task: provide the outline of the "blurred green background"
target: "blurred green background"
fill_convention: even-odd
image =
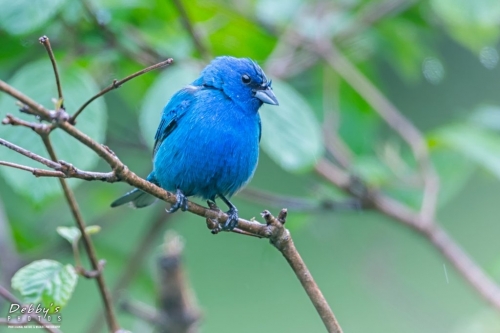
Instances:
[[[407,145],[385,124],[368,103],[302,40],[330,41],[424,133],[442,185],[437,216],[442,225],[491,277],[500,282],[499,200],[500,186],[500,71],[499,62],[500,2],[493,0],[368,1],[364,0],[319,1],[288,0],[184,1],[185,10],[206,51],[197,50],[173,1],[161,0],[15,0],[0,0],[0,78],[52,109],[57,94],[48,56],[37,38],[48,34],[60,68],[67,111],[72,114],[85,100],[110,83],[169,56],[176,60],[172,67],[140,76],[95,102],[80,116],[77,127],[108,146],[137,174],[145,177],[151,169],[151,145],[162,108],[173,92],[194,79],[209,58],[220,55],[250,57],[260,63],[275,82],[275,92],[282,105],[278,108],[263,108],[263,149],[257,171],[248,188],[297,198],[313,210],[291,206],[287,224],[304,259],[336,315],[345,332],[479,332],[500,332],[500,317],[456,271],[425,238],[376,211],[332,210],[321,208],[321,202],[348,199],[314,172],[314,164],[326,154],[321,130],[328,118],[326,129],[338,133],[353,153],[349,170],[371,185],[416,209],[421,201],[422,186],[412,181],[419,173]],[[232,234],[211,235],[201,218],[185,213],[175,213],[162,228],[174,228],[186,241],[183,264],[203,314],[201,332],[321,332],[325,330],[314,308],[280,253],[264,240]],[[27,172],[0,167],[0,284],[9,287],[12,274],[29,261],[45,258],[73,264],[71,246],[55,232],[56,226],[73,226],[73,221],[56,179],[35,178]],[[102,231],[93,237],[100,258],[106,259],[105,278],[113,288],[146,232],[166,206],[163,202],[147,209],[109,208],[109,203],[129,189],[128,185],[72,181],[86,223],[101,225]],[[102,306],[94,281],[80,278],[73,296],[63,311],[63,332],[87,332]],[[155,263],[164,232],[157,232],[131,283],[120,291],[120,297],[155,305],[159,280]],[[57,130],[52,134],[59,157],[83,169],[107,171],[108,166]],[[38,137],[28,129],[0,126],[0,137],[46,156]],[[258,201],[242,193],[233,199],[242,217],[250,219],[266,208],[276,213],[282,205]],[[152,326],[117,308],[120,325],[135,332],[151,332]],[[0,118],[9,113],[18,115],[13,98],[0,94]],[[36,165],[1,147],[0,160]],[[7,303],[0,303],[0,318],[7,314]]]

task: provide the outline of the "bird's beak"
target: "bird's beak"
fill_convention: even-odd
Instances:
[[[262,101],[264,103],[272,105],[279,105],[279,103],[271,88],[269,86],[264,89],[262,89],[254,90],[255,94],[255,97]]]

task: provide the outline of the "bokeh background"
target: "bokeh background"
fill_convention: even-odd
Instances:
[[[92,104],[80,117],[77,126],[98,141],[106,144],[138,175],[147,176],[151,167],[151,146],[161,111],[173,92],[193,80],[209,59],[220,54],[252,58],[262,65],[274,83],[281,107],[263,107],[263,148],[257,172],[249,187],[253,192],[242,192],[233,199],[243,218],[257,217],[264,208],[276,212],[286,204],[290,211],[287,223],[297,247],[346,332],[422,332],[479,333],[500,332],[500,317],[423,236],[375,211],[349,208],[350,199],[315,173],[314,166],[323,157],[332,159],[325,148],[323,129],[342,138],[351,153],[349,170],[367,183],[415,209],[421,205],[422,189],[417,166],[405,142],[385,124],[370,104],[315,52],[310,41],[330,42],[406,116],[423,132],[442,183],[437,217],[443,227],[493,279],[500,282],[500,179],[500,71],[499,62],[500,2],[493,0],[379,0],[304,1],[300,0],[183,1],[183,5],[201,47],[197,47],[174,1],[156,0],[0,0],[0,78],[52,109],[57,94],[49,60],[37,38],[49,35],[61,72],[66,106],[70,114],[101,88],[157,61],[172,57],[176,60],[172,67],[140,76]],[[110,208],[109,203],[129,189],[128,185],[72,181],[86,224],[102,226],[101,232],[92,236],[100,258],[106,259],[105,278],[112,289],[156,220],[166,219],[144,248],[145,254],[135,265],[128,285],[119,289],[120,299],[136,300],[155,306],[159,281],[156,263],[164,229],[175,229],[185,240],[183,264],[203,315],[200,332],[320,332],[325,331],[315,310],[284,259],[267,241],[233,234],[211,235],[202,218],[184,212],[165,217],[163,202],[146,209]],[[71,246],[56,233],[56,227],[75,225],[56,180],[35,178],[27,172],[0,167],[0,282],[9,288],[12,274],[28,262],[45,258],[73,264]],[[94,281],[80,278],[72,299],[63,310],[63,332],[92,332],[91,324],[103,307]],[[83,169],[107,171],[108,166],[57,130],[53,135],[59,157]],[[38,137],[26,129],[0,126],[0,137],[46,156]],[[152,332],[153,326],[117,308],[120,324],[135,332]],[[0,94],[0,116],[18,113],[13,99]],[[1,147],[0,159],[32,165],[27,161]],[[7,313],[7,303],[0,303],[0,317]],[[333,210],[323,202],[340,202]],[[263,194],[274,194],[273,200],[263,199]]]

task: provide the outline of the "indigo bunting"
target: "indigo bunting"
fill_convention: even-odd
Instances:
[[[173,95],[165,107],[156,133],[153,154],[153,170],[146,179],[168,191],[175,192],[177,201],[167,212],[172,213],[180,209],[184,212],[187,208],[187,197],[195,196],[214,201],[217,196],[229,207],[228,219],[222,228],[230,231],[238,224],[238,210],[228,199],[248,183],[255,171],[258,161],[261,132],[261,123],[258,110],[265,103],[278,106],[277,99],[272,91],[271,84],[260,67],[252,60],[224,56],[215,58],[201,73],[199,78]],[[151,204],[156,200],[153,196],[138,189],[134,189],[112,203],[114,207],[130,202],[134,207],[141,208]]]

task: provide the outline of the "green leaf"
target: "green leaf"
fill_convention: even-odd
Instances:
[[[394,176],[390,169],[376,157],[368,155],[364,155],[356,158],[353,164],[352,168],[353,173],[357,175],[363,179],[367,183],[371,185],[376,187],[380,187],[385,185],[394,178]]]
[[[85,233],[88,235],[96,234],[101,231],[101,227],[97,225],[92,225],[85,227]]]
[[[443,148],[431,149],[431,157],[439,177],[440,181],[439,206],[442,206],[451,201],[464,187],[472,175],[475,167],[472,161],[456,151]]]
[[[338,125],[338,132],[341,137],[356,155],[373,155],[374,151],[374,142],[380,141],[379,136],[382,119],[374,112],[372,108],[354,89],[344,82],[341,82],[338,95],[340,99],[339,104],[341,122]]]
[[[444,23],[451,36],[464,45],[474,51],[479,51],[482,47],[496,43],[500,34],[500,7],[497,0],[431,0],[431,5],[435,13]]]
[[[379,43],[379,51],[387,60],[389,65],[393,67],[401,77],[410,81],[415,81],[421,77],[422,69],[422,61],[432,53],[432,52],[423,40],[424,33],[423,28],[414,22],[404,18],[395,17],[390,19],[381,21],[375,28],[377,33],[376,36]],[[412,43],[408,43],[408,40],[412,40]]]
[[[487,169],[497,177],[500,178],[500,136],[493,132],[472,126],[460,124],[446,127],[434,132],[429,138],[429,144],[433,149],[442,146],[450,148],[460,153],[467,158],[473,161],[477,164]]]
[[[196,63],[186,63],[179,65],[175,65],[160,74],[146,94],[141,110],[139,121],[141,131],[148,145],[152,148],[154,143],[154,137],[161,118],[162,112],[171,97],[179,90],[193,81],[198,77],[200,70]]]
[[[469,119],[474,123],[482,127],[498,131],[500,128],[500,107],[493,105],[481,105],[474,110]]]
[[[24,34],[32,31],[40,27],[51,18],[55,16],[66,0],[0,0],[0,27],[11,34],[16,35]]]
[[[455,333],[497,333],[500,326],[500,318],[495,310],[487,308],[471,313],[464,320],[457,324],[455,329],[450,332]]]
[[[73,244],[79,240],[81,236],[81,234],[80,230],[76,227],[69,227],[61,226],[56,228],[57,233],[67,240],[72,244]],[[86,227],[85,228],[85,232],[89,235],[95,234],[101,231],[101,227],[97,225],[91,225]]]
[[[46,107],[53,109],[52,98],[57,97],[57,91],[53,71],[49,60],[45,59],[40,61],[29,63],[16,72],[8,82],[13,86]],[[48,196],[61,193],[60,186],[57,180],[53,178],[35,178],[27,172],[11,168],[1,167],[0,173],[14,190],[39,202]],[[77,67],[60,70],[64,97],[64,104],[68,112],[72,113],[91,96],[100,90],[88,73]],[[51,135],[53,145],[59,159],[64,160],[84,170],[89,170],[96,164],[99,158],[94,152],[64,132],[56,129]],[[102,142],[105,138],[107,119],[106,106],[103,99],[97,99],[90,105],[78,119],[77,127],[89,136],[98,142]],[[9,126],[0,126],[0,137],[35,153],[49,158],[41,139],[36,133],[26,128]],[[12,113],[19,117],[28,121],[37,121],[34,117],[17,112],[16,100],[5,94],[0,94],[0,119],[8,113]],[[43,165],[14,152],[4,147],[0,147],[2,160],[44,169]],[[68,183],[72,187],[81,182],[69,178]]]
[[[67,227],[61,226],[56,228],[57,233],[67,240],[72,244],[73,244],[78,241],[81,236],[81,233],[78,228],[74,227]]]
[[[303,171],[312,168],[323,153],[324,148],[323,144],[321,127],[311,108],[305,100],[296,90],[286,83],[282,81],[277,80],[273,82],[273,89],[276,96],[280,103],[278,107],[265,104],[261,109],[260,113],[262,120],[262,136],[261,145],[264,151],[278,164],[284,169],[288,171]]]
[[[284,25],[290,21],[301,5],[302,0],[290,0],[286,1],[274,0],[258,0],[255,7],[256,13],[255,15],[262,21],[272,25]]]
[[[78,277],[72,265],[64,265],[56,261],[43,259],[33,262],[17,271],[11,280],[12,288],[18,290],[23,297],[24,302],[36,304],[41,303],[44,307],[53,309],[57,306],[64,307],[72,295],[78,279]]]

